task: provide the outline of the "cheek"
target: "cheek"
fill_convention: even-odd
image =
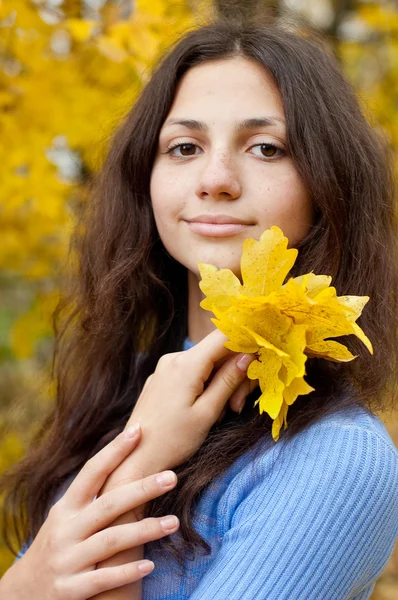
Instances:
[[[261,223],[264,229],[268,228],[272,225],[276,225],[280,227],[285,235],[288,237],[290,246],[295,245],[307,235],[314,220],[313,205],[308,189],[302,180],[298,175],[295,169],[289,169],[274,180],[265,185],[263,196],[267,199],[262,214]]]
[[[173,232],[180,215],[183,214],[187,196],[182,187],[180,182],[174,176],[170,175],[164,167],[159,166],[155,166],[152,171],[150,183],[150,194],[153,212],[158,232],[162,240],[166,243],[166,239],[176,234]],[[168,243],[172,240],[167,240]]]

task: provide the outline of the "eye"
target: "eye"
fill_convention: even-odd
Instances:
[[[192,143],[180,143],[174,145],[168,149],[165,153],[166,154],[172,154],[172,155],[177,157],[178,158],[183,157],[194,156],[195,154],[195,149],[200,147]],[[173,151],[179,148],[181,153],[180,155],[176,155]]]
[[[254,154],[257,156],[261,158],[274,158],[275,156],[279,156],[284,153],[283,149],[282,149],[275,145],[270,143],[260,143],[262,144],[257,144],[250,147],[250,151],[254,148],[260,148],[261,155],[258,154]]]

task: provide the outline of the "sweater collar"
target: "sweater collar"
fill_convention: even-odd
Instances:
[[[192,341],[188,338],[190,337],[186,337],[183,344],[183,349],[184,351],[189,349],[196,345]]]

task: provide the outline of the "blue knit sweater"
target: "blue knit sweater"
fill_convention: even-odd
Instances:
[[[323,418],[285,444],[276,443],[268,450],[255,454],[256,446],[243,455],[225,472],[211,483],[197,504],[193,517],[196,530],[211,545],[210,555],[200,550],[193,560],[186,560],[182,571],[172,557],[149,544],[145,545],[145,557],[155,561],[155,570],[143,580],[143,600],[362,600],[370,598],[376,580],[384,568],[391,554],[398,532],[398,453],[382,422],[360,407],[335,413]],[[187,339],[184,350],[192,345]]]

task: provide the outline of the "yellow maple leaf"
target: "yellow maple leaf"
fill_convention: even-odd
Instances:
[[[78,42],[84,42],[88,40],[91,36],[98,28],[98,23],[93,20],[83,20],[79,18],[69,18],[65,23],[65,27],[69,32],[74,40]]]
[[[282,284],[293,265],[297,257],[298,251],[295,249],[287,249],[288,239],[284,237],[280,229],[274,226],[264,232],[259,241],[250,238],[245,240],[243,246],[243,252],[241,260],[241,271],[244,284],[244,289],[243,293],[248,296],[266,296],[271,292],[278,289]]]
[[[273,439],[277,442],[282,425],[286,428],[288,407],[293,404],[299,395],[306,395],[315,390],[304,380],[306,359],[310,356],[318,357],[337,362],[346,362],[357,358],[342,344],[329,338],[352,334],[356,335],[372,354],[373,350],[370,340],[355,322],[370,297],[346,296],[338,297],[330,276],[310,273],[285,281],[297,257],[298,250],[287,248],[288,240],[277,226],[273,226],[262,234],[259,240],[245,239],[241,261],[242,282],[228,269],[219,269],[213,265],[198,263],[201,279],[199,286],[205,297],[201,302],[201,307],[212,312],[214,316],[211,320],[229,339],[224,345],[234,352],[255,353],[257,359],[250,364],[247,374],[249,379],[258,380],[261,394],[254,404],[259,406],[260,414],[265,412],[273,419],[272,432]]]

